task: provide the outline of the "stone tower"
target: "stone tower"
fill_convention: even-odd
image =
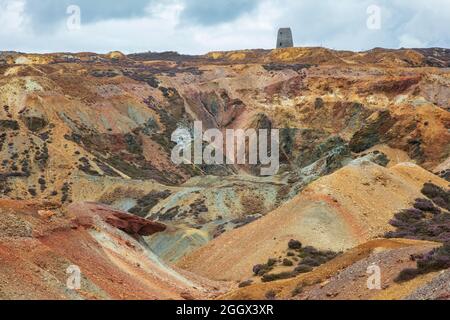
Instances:
[[[277,43],[276,49],[277,48],[289,48],[294,46],[292,33],[291,28],[280,28],[278,32]]]

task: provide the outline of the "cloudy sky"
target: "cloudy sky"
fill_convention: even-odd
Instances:
[[[127,53],[149,51],[176,51],[189,54],[196,54],[219,50],[229,50],[253,48],[271,48],[275,46],[277,28],[289,26],[293,29],[295,46],[323,46],[336,49],[363,50],[379,47],[395,48],[406,47],[450,47],[450,0],[125,0],[0,0],[0,51],[47,52],[78,52],[82,51],[105,52],[119,50]]]

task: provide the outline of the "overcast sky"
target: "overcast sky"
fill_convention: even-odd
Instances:
[[[450,0],[125,0],[0,0],[0,50],[6,51],[11,50],[27,52],[79,52],[83,51],[104,52],[119,50],[127,53],[149,51],[177,51],[181,53],[196,54],[212,51],[258,48],[271,48],[275,47],[277,29],[281,27],[292,27],[295,46],[323,46],[336,49],[365,50],[377,47],[397,48],[404,47],[450,47]],[[77,14],[74,4],[80,9],[80,20]]]

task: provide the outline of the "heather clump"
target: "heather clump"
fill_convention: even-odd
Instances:
[[[396,214],[390,223],[397,230],[386,233],[386,238],[403,238],[441,242],[444,246],[434,249],[425,255],[413,256],[410,258],[417,263],[417,267],[404,269],[395,280],[397,282],[404,282],[409,281],[417,277],[417,276],[450,268],[450,212],[448,211],[450,207],[450,190],[445,190],[440,187],[430,183],[426,183],[422,189],[422,194],[428,198],[416,199],[413,208],[403,210]]]

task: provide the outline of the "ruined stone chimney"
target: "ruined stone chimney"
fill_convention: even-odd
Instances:
[[[294,46],[292,33],[291,28],[280,28],[278,32],[277,43],[277,44],[276,48],[289,48]]]

